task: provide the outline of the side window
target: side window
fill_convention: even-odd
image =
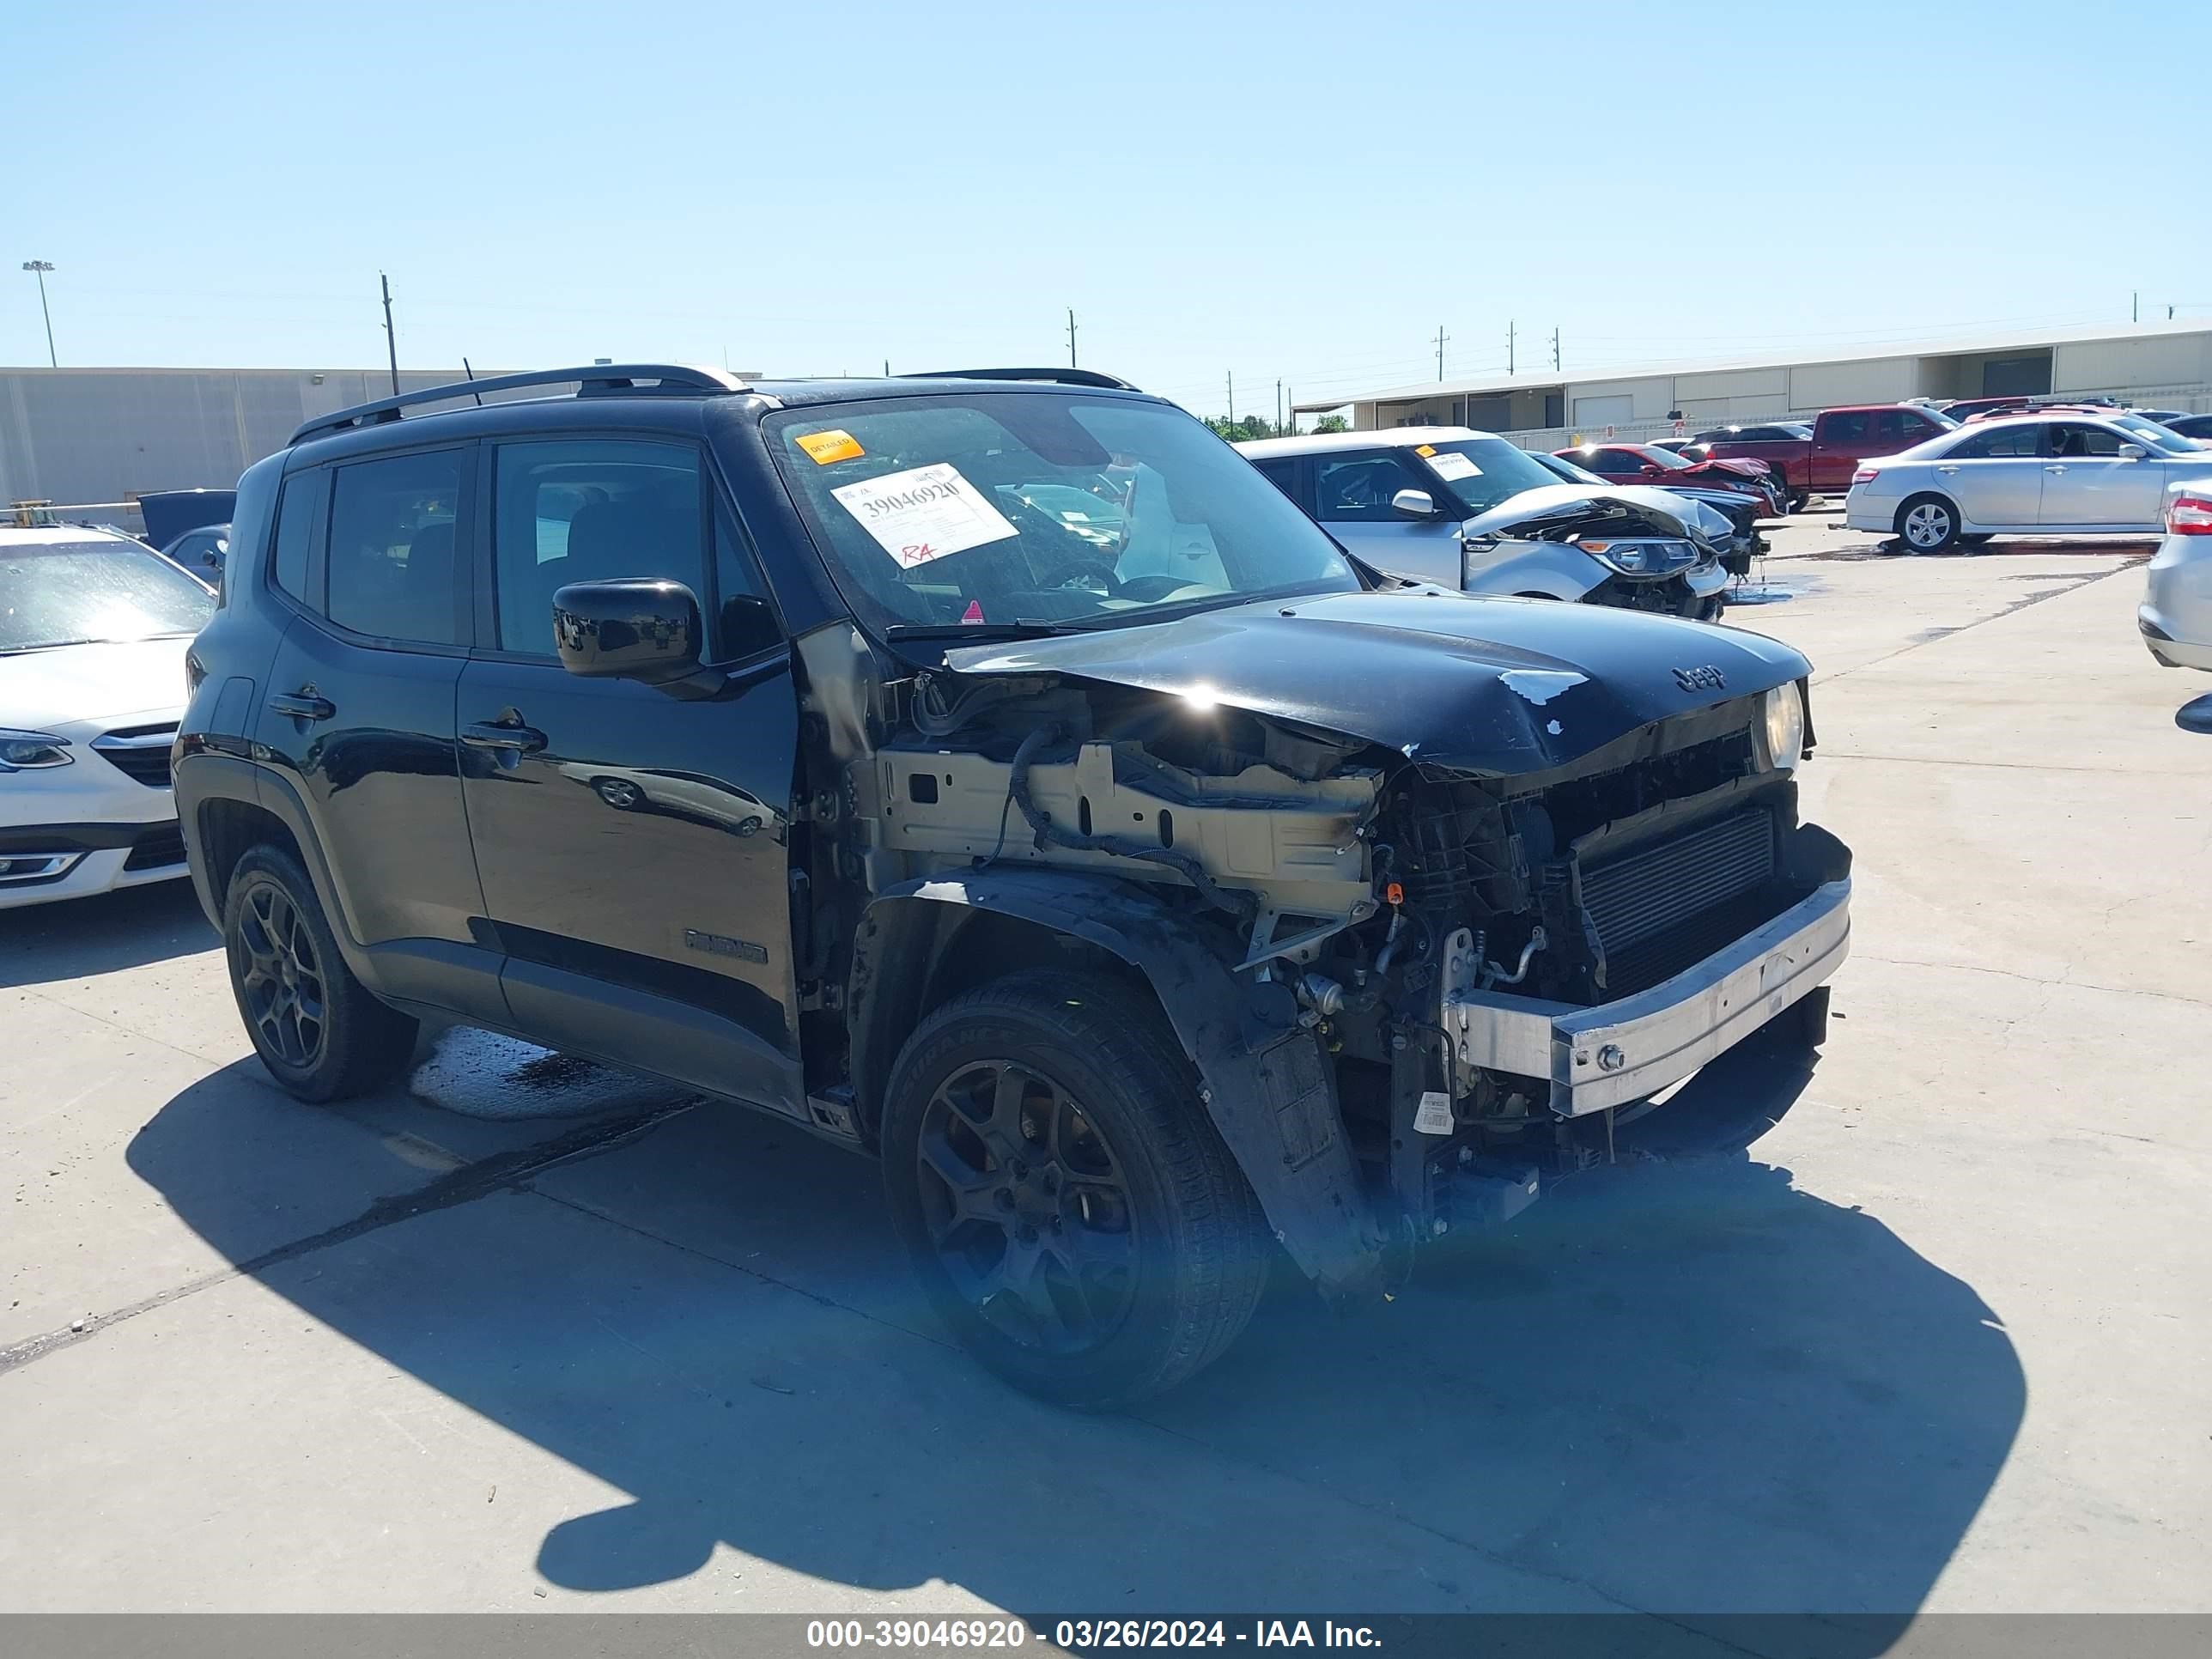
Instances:
[[[339,465],[332,471],[325,613],[332,622],[365,635],[414,642],[451,645],[459,643],[456,583],[458,571],[457,520],[467,452],[449,450],[397,456]]]
[[[1997,427],[1979,433],[1949,448],[1945,458],[1951,459],[2030,459],[2036,455],[2039,428],[2033,426]]]
[[[659,578],[683,582],[705,600],[708,562],[701,509],[702,483],[698,451],[690,444],[619,440],[502,443],[495,457],[494,520],[497,642],[501,649],[553,655],[552,611],[554,592],[570,582],[629,578]]]
[[[2121,444],[2136,441],[2115,430],[2100,426],[2067,424],[2054,431],[2053,453],[2074,457],[2117,459]],[[2057,447],[2062,434],[2065,447],[2063,451]]]
[[[1907,412],[1903,415],[1905,441],[1909,445],[1916,445],[1931,439],[1945,429],[1923,416]]]
[[[714,528],[717,625],[710,647],[716,661],[732,661],[746,658],[778,643],[781,635],[756,572],[746,540],[724,512],[717,511]]]
[[[1597,451],[1585,464],[1590,470],[1607,476],[1619,476],[1639,473],[1644,464],[1642,458],[1627,450],[1617,448],[1604,448]]]
[[[306,589],[313,510],[319,479],[313,471],[301,471],[285,481],[279,505],[273,566],[273,580],[279,589],[316,609]]]
[[[1823,441],[1836,443],[1853,443],[1865,441],[1870,434],[1873,418],[1871,413],[1861,411],[1833,414],[1823,416],[1817,434]]]
[[[1296,480],[1297,463],[1295,459],[1284,459],[1255,462],[1258,471],[1285,495],[1295,501],[1297,497]]]
[[[1316,458],[1316,518],[1324,522],[1407,522],[1389,504],[1393,496],[1401,489],[1430,488],[1396,453],[1383,450]]]

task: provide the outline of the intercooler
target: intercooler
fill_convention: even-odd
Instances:
[[[1730,814],[1674,836],[1646,843],[1610,859],[1602,855],[1579,872],[1580,906],[1598,957],[1596,982],[1607,996],[1619,997],[1647,988],[1709,955],[1754,925],[1777,869],[1776,820],[1769,811],[1755,806]]]

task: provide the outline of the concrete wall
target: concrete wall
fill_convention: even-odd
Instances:
[[[2064,343],[2053,348],[2053,391],[2113,391],[2203,385],[2212,380],[2212,333],[2176,335],[2157,338]]]
[[[0,369],[0,503],[31,498],[65,504],[116,501],[149,489],[233,486],[246,466],[283,447],[295,428],[307,418],[389,395],[390,379],[386,370],[30,369]],[[456,369],[401,372],[401,386],[409,391],[465,378]]]

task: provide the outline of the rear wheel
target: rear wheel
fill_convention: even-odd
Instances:
[[[949,1001],[921,1023],[896,1061],[886,1095],[882,1155],[892,1219],[938,1314],[983,1364],[1022,1389],[1063,1405],[1101,1408],[1132,1403],[1175,1385],[1214,1359],[1246,1325],[1266,1284],[1271,1247],[1256,1199],[1199,1103],[1197,1080],[1156,1007],[1109,980],[1030,971],[1009,976]]]
[[[1894,523],[1895,532],[1908,552],[1925,555],[1947,551],[1957,544],[1960,536],[1957,508],[1945,498],[1932,494],[1911,497],[1899,507]]]
[[[1793,486],[1786,489],[1785,514],[1794,514],[1804,511],[1809,504],[1812,494],[1808,489]]]
[[[418,1022],[378,1002],[347,969],[306,872],[288,852],[264,844],[248,850],[234,870],[225,895],[224,940],[234,996],[256,1051],[277,1083],[299,1098],[319,1103],[345,1098],[380,1086],[398,1074],[411,1056]]]

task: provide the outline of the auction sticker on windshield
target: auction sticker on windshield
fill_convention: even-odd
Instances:
[[[1018,535],[1017,529],[951,464],[933,464],[835,489],[831,494],[903,568],[910,568],[979,545]]]
[[[1469,477],[1480,476],[1480,469],[1465,455],[1452,452],[1440,452],[1429,458],[1430,465],[1439,477],[1449,482],[1455,482]]]

